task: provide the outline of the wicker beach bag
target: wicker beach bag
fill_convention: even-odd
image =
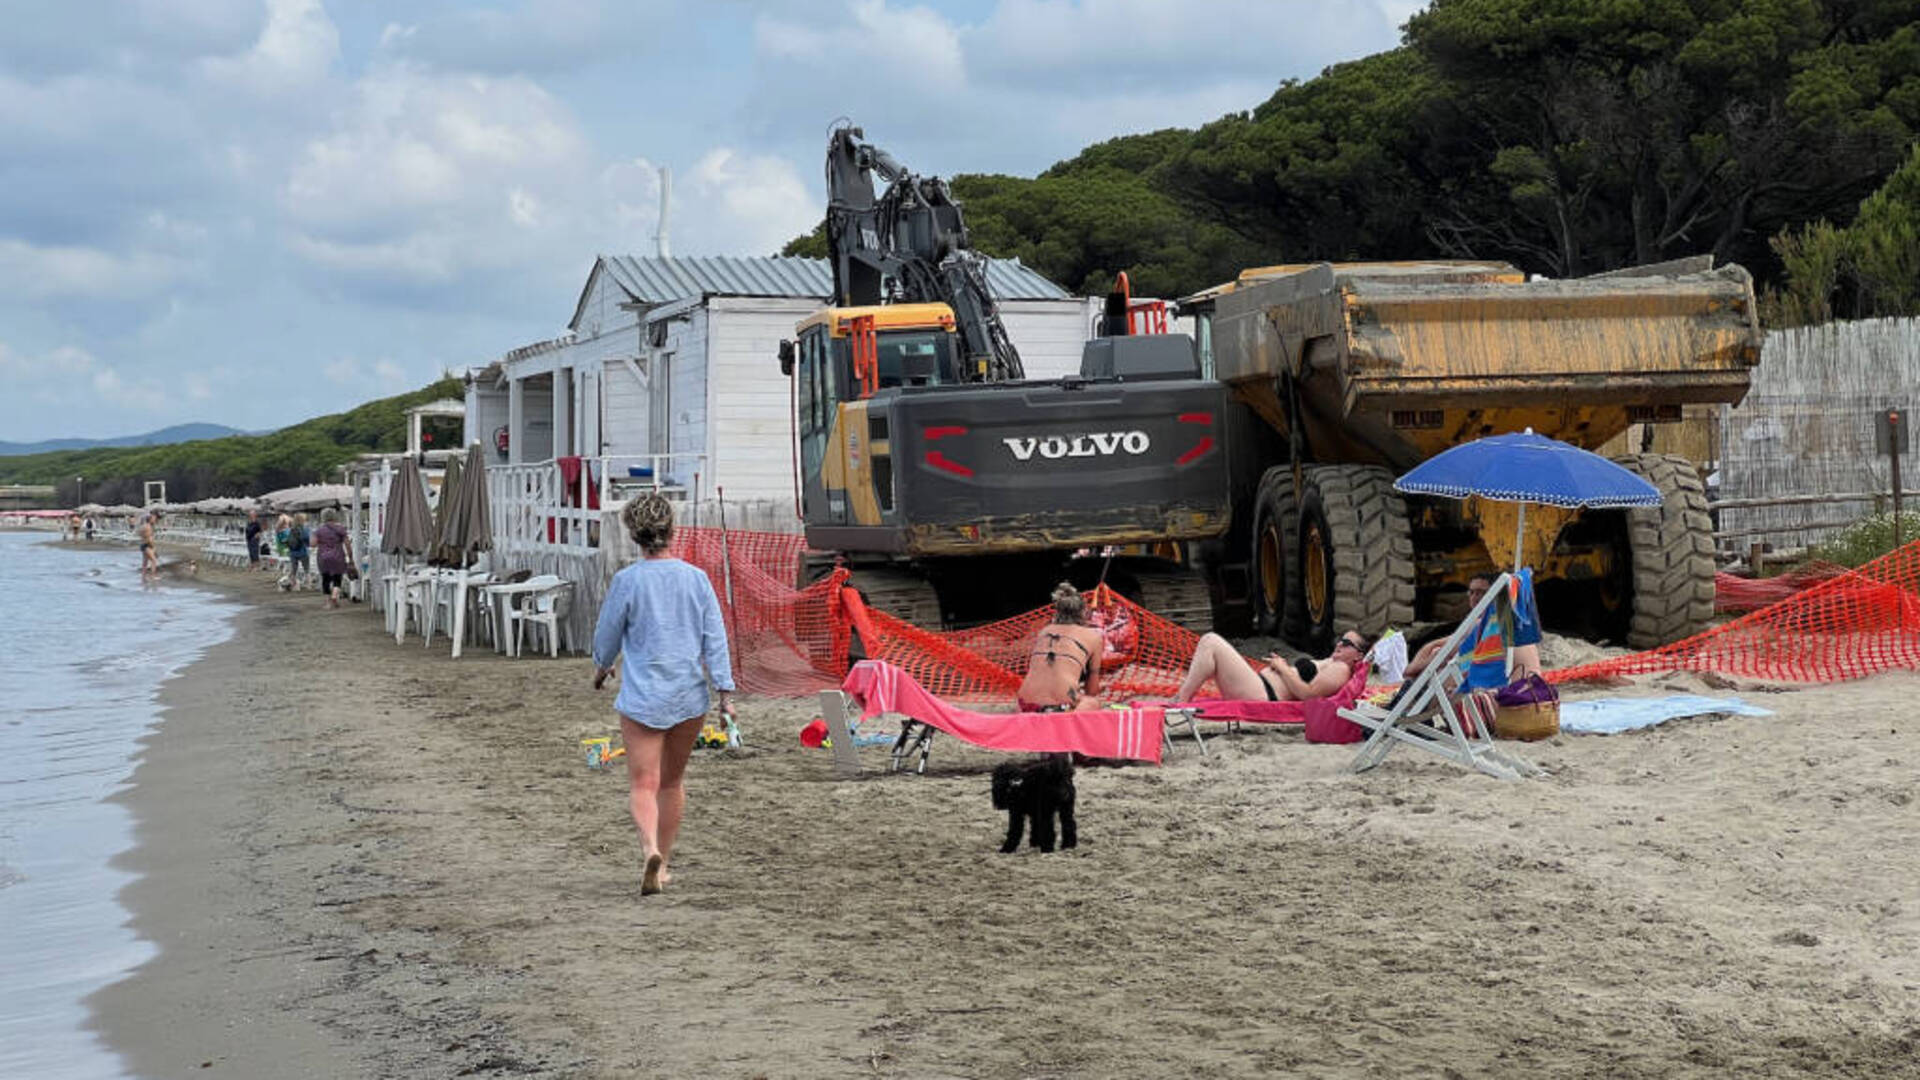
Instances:
[[[1537,675],[1530,675],[1505,687],[1495,695],[1496,708],[1492,725],[1495,736],[1499,738],[1529,741],[1547,738],[1559,732],[1558,710],[1559,706],[1557,691]]]

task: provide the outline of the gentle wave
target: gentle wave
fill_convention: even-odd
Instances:
[[[0,728],[0,970],[0,1075],[61,1080],[124,1076],[120,1060],[87,1029],[86,997],[150,958],[156,949],[127,930],[128,912],[114,899],[131,878],[109,862],[133,844],[130,813],[107,798],[127,785],[143,735],[157,723],[159,685],[229,634],[234,606],[199,591],[173,587],[140,589],[130,552],[82,551],[31,534],[0,534],[0,586],[9,603],[8,646],[0,649],[0,697],[12,715]]]

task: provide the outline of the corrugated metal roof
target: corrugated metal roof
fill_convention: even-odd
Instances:
[[[832,292],[832,275],[827,260],[791,257],[714,257],[600,256],[599,264],[636,302],[657,303],[705,295],[826,298]],[[990,261],[987,269],[988,285],[996,299],[1070,299],[1069,292],[1014,259]]]

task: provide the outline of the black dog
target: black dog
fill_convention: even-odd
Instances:
[[[1018,849],[1025,822],[1031,819],[1031,845],[1047,853],[1055,849],[1055,815],[1058,814],[1060,847],[1067,850],[1077,846],[1077,826],[1074,814],[1076,792],[1073,778],[1074,768],[1065,754],[1058,754],[1023,764],[1010,762],[998,765],[993,771],[991,788],[993,808],[1009,812],[1008,836],[999,851],[1010,854]]]

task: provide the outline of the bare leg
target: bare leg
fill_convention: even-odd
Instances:
[[[658,844],[660,764],[667,733],[648,728],[623,716],[621,722],[623,744],[626,749],[630,788],[630,811],[641,841],[646,868],[642,889],[643,895],[658,891],[658,873],[665,863]]]
[[[669,863],[682,819],[685,801],[684,776],[691,752],[702,726],[703,718],[695,716],[666,731],[660,765],[660,780],[657,797],[659,850],[664,863]],[[663,885],[671,876],[663,864],[661,879]]]
[[[1201,636],[1188,672],[1174,698],[1176,702],[1191,701],[1208,679],[1214,679],[1221,697],[1233,700],[1266,700],[1267,694],[1264,683],[1255,671],[1227,640],[1214,633]]]

